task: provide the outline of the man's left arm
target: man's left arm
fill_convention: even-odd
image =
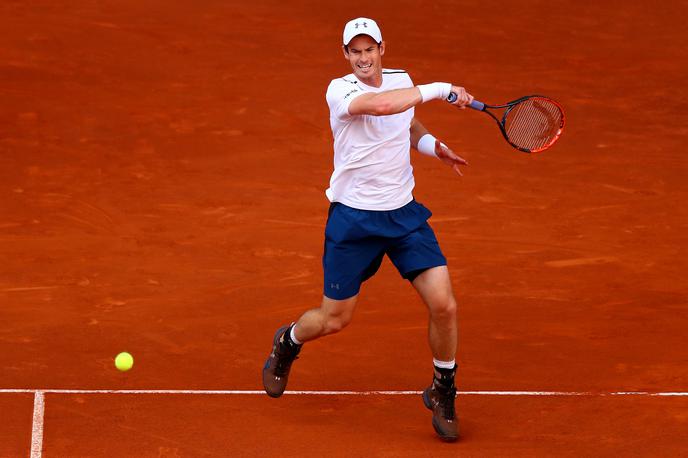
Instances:
[[[418,119],[414,117],[411,122],[410,127],[410,136],[411,146],[418,150],[418,145],[419,141],[424,135],[429,134],[429,132]]]
[[[414,117],[411,122],[410,127],[410,140],[411,146],[423,154],[437,157],[443,162],[451,167],[459,175],[463,175],[459,166],[467,166],[469,162],[457,155],[448,147],[433,136],[429,132],[418,119]]]

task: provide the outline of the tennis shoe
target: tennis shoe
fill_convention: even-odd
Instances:
[[[272,351],[265,363],[262,374],[264,389],[269,396],[275,398],[280,397],[284,392],[286,388],[290,369],[293,362],[297,358],[301,347],[297,346],[294,350],[284,343],[284,334],[289,330],[290,326],[282,326],[276,332],[273,341]]]
[[[455,386],[446,387],[434,380],[432,384],[422,394],[424,405],[433,412],[432,423],[434,428],[440,439],[446,442],[453,442],[457,440],[458,436],[458,420],[455,413],[455,404],[456,390]]]

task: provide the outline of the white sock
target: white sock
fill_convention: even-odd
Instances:
[[[302,345],[302,341],[301,343],[295,336],[295,326],[297,325],[295,325],[291,327],[290,336],[291,340],[297,345]]]
[[[441,361],[434,358],[433,359],[433,363],[435,367],[443,369],[454,369],[456,365],[455,359],[454,359],[450,361]]]

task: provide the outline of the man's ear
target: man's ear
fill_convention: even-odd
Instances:
[[[385,43],[383,40],[380,44],[380,54],[381,56],[384,55],[385,51]]]
[[[347,50],[347,46],[345,45],[341,47],[345,58],[347,61],[349,58],[349,54]]]

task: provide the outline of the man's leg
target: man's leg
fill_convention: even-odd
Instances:
[[[454,296],[448,271],[447,266],[440,266],[426,270],[415,278],[412,283],[415,288],[428,308],[429,314],[429,343],[434,358],[441,361],[450,361],[455,359],[457,344],[457,305]]]
[[[352,318],[358,295],[342,300],[336,300],[323,296],[322,302],[320,307],[309,310],[303,314],[294,326],[294,334],[297,340],[302,343],[327,335],[335,333],[340,331],[349,324]]]
[[[286,388],[291,365],[296,358],[303,343],[330,334],[338,332],[348,325],[352,318],[358,295],[342,300],[335,300],[324,296],[320,307],[308,311],[295,323],[290,326],[284,326],[278,329],[273,340],[273,349],[267,360],[263,369],[263,382],[265,390],[270,397],[278,397],[282,395]]]
[[[440,438],[446,441],[455,441],[458,437],[458,427],[455,411],[455,402],[456,390],[454,381],[456,370],[455,360],[457,344],[457,308],[447,267],[441,266],[426,270],[415,278],[412,283],[427,306],[429,311],[429,343],[433,354],[435,370],[432,384],[423,392],[423,399],[426,406],[433,411],[433,425]]]

